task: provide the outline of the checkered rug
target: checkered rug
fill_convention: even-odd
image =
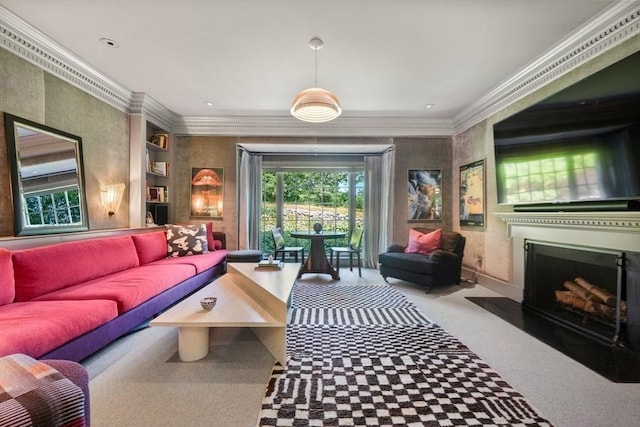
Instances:
[[[398,291],[387,285],[363,285],[349,286],[329,284],[319,285],[299,283],[294,288],[291,318],[287,332],[288,359],[285,368],[276,362],[263,402],[259,425],[265,426],[551,426],[524,398],[463,344],[427,318]]]

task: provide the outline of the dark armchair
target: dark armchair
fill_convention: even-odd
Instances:
[[[459,284],[461,279],[461,270],[463,254],[466,238],[457,232],[442,230],[442,239],[441,248],[434,251],[427,255],[419,253],[404,253],[406,245],[393,244],[388,249],[386,253],[379,254],[380,272],[386,282],[388,277],[392,277],[423,285],[427,288],[425,292],[430,292],[433,286],[445,286],[454,283]],[[421,228],[415,228],[418,232],[427,233],[435,230]]]

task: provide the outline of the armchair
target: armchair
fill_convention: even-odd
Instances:
[[[426,293],[430,292],[433,286],[449,285],[453,283],[460,284],[462,261],[466,238],[457,232],[442,230],[442,238],[441,247],[426,255],[419,253],[404,253],[406,245],[392,244],[385,253],[379,254],[380,273],[386,282],[388,277],[393,277],[426,286]],[[424,233],[435,231],[423,228],[414,228],[417,232]]]

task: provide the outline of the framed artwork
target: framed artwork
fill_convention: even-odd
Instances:
[[[485,209],[485,160],[483,159],[460,167],[460,226],[472,228],[485,228]]]
[[[442,172],[438,169],[408,169],[408,221],[421,221],[442,220],[442,198],[441,194]]]
[[[191,179],[191,204],[190,217],[219,218],[223,218],[223,208],[224,172],[224,168],[192,168]]]

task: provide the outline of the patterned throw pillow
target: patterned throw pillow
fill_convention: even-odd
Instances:
[[[167,257],[176,257],[202,254],[208,252],[207,237],[207,232],[205,223],[200,225],[166,225],[167,249]]]
[[[438,229],[429,233],[422,233],[414,229],[411,229],[409,237],[409,242],[404,252],[407,253],[420,253],[425,255],[429,255],[434,251],[441,248],[442,240],[442,230]]]

